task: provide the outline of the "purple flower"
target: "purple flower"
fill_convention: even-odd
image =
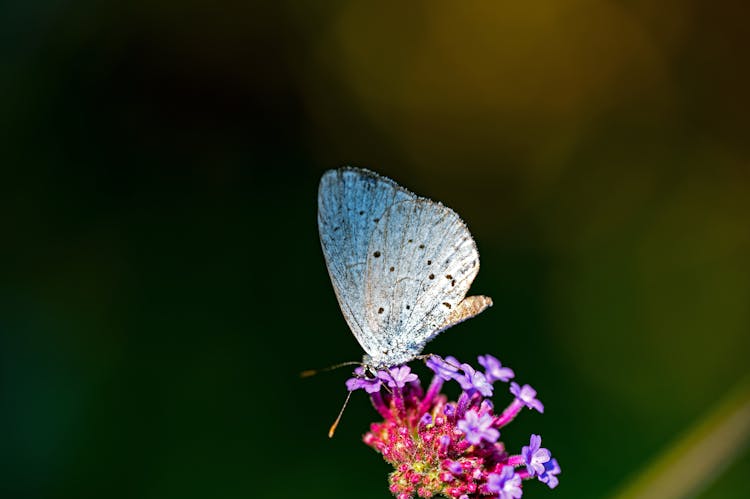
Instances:
[[[493,392],[493,386],[487,379],[484,374],[473,369],[473,367],[465,363],[461,365],[461,367],[465,374],[462,376],[456,378],[463,390],[464,390],[470,393],[475,391],[480,393],[484,396],[491,396]]]
[[[416,381],[418,378],[416,374],[413,374],[408,366],[404,365],[399,367],[394,367],[387,371],[382,371],[378,372],[378,377],[383,381],[387,383],[390,388],[402,388],[408,382]]]
[[[449,448],[452,442],[451,437],[447,435],[442,435],[439,439],[439,448],[441,452],[446,453]]]
[[[555,488],[558,485],[559,481],[556,475],[558,475],[561,471],[556,459],[552,458],[544,464],[545,473],[539,474],[538,478],[540,482],[546,483],[549,487],[551,489]]]
[[[478,361],[485,369],[485,374],[487,379],[490,383],[494,383],[494,381],[498,381],[507,382],[515,376],[512,369],[502,366],[500,361],[493,356],[488,354],[488,355],[478,357]]]
[[[455,416],[456,410],[455,405],[450,403],[449,403],[447,404],[446,404],[443,411],[446,416],[451,417]]]
[[[480,412],[483,413],[487,412],[488,413],[493,411],[494,407],[494,405],[491,400],[487,399],[485,399],[481,402],[480,407]]]
[[[530,476],[541,475],[545,472],[545,464],[551,459],[551,455],[548,449],[544,448],[540,448],[541,442],[541,437],[538,435],[532,434],[530,438],[530,445],[522,447],[522,455]]]
[[[430,369],[434,371],[436,375],[446,381],[450,381],[452,379],[457,379],[460,375],[458,372],[458,367],[460,364],[456,358],[452,356],[449,356],[444,359],[436,355],[430,355],[426,362],[426,364]]]
[[[524,403],[528,407],[536,410],[542,414],[544,411],[544,406],[536,397],[537,392],[530,385],[526,384],[521,388],[516,382],[511,382],[510,392],[518,399]]]
[[[457,425],[458,429],[464,433],[466,441],[474,445],[479,444],[483,439],[493,443],[497,441],[499,437],[499,431],[492,427],[493,419],[492,415],[484,413],[481,417],[476,410],[472,409],[467,411],[463,419],[459,420]]]
[[[487,484],[488,491],[498,494],[498,499],[516,499],[521,497],[523,492],[521,486],[521,478],[514,470],[513,466],[504,466],[500,474],[494,473],[488,475]]]
[[[354,370],[355,377],[347,380],[346,384],[348,391],[353,391],[359,389],[364,389],[366,392],[371,394],[379,391],[382,383],[378,377],[372,378],[366,378],[364,367],[360,366]]]
[[[463,468],[462,466],[459,462],[453,461],[448,464],[447,469],[454,475],[459,475],[463,473]]]
[[[422,426],[426,426],[432,424],[433,420],[432,415],[428,413],[425,413],[420,419],[420,423],[418,423]]]

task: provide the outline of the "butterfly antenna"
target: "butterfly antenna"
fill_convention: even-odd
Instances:
[[[349,361],[330,366],[325,368],[305,370],[300,373],[300,378],[305,378],[310,377],[319,373],[330,371],[338,368],[353,365],[362,365],[362,362],[353,361]]]
[[[336,419],[329,429],[328,436],[330,438],[332,438],[337,427],[340,421],[344,411],[348,403],[352,393],[353,392],[349,391],[340,411]]]

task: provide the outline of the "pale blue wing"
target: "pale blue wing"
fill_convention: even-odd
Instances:
[[[420,353],[427,341],[446,328],[479,313],[492,303],[488,297],[465,297],[479,269],[479,259],[476,246],[465,224],[455,212],[439,203],[417,196],[390,180],[367,170],[351,168],[327,171],[321,180],[318,199],[319,210],[318,219],[321,242],[329,274],[343,314],[355,337],[377,367],[405,363]]]

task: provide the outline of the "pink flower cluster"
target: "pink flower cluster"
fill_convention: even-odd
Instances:
[[[541,448],[541,436],[531,435],[529,444],[517,455],[509,454],[500,439],[500,432],[525,406],[543,413],[544,407],[536,398],[536,391],[528,385],[511,384],[510,393],[515,397],[502,413],[496,415],[490,398],[496,381],[508,382],[514,375],[513,371],[501,365],[497,359],[489,355],[478,358],[485,371],[479,371],[450,357],[443,359],[433,354],[426,362],[435,374],[425,392],[417,376],[406,366],[395,367],[369,376],[363,368],[356,368],[354,377],[347,381],[348,390],[364,389],[369,393],[374,407],[383,418],[382,422],[373,423],[363,439],[365,443],[380,453],[394,468],[389,478],[391,492],[399,499],[442,496],[461,499],[493,497],[501,499],[515,499],[522,496],[524,481],[535,478],[553,488],[558,484],[559,465],[546,448]],[[451,403],[441,391],[444,381],[455,380],[461,385],[462,391],[457,401]]]

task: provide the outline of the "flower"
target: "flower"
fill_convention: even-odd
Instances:
[[[514,397],[500,415],[495,412],[495,406],[489,398],[493,382],[498,380],[499,361],[490,355],[482,357],[486,373],[478,372],[469,364],[461,364],[453,357],[430,356],[425,363],[435,373],[424,390],[418,376],[405,365],[378,371],[374,379],[365,376],[365,368],[356,368],[354,378],[347,380],[349,390],[363,389],[369,393],[374,407],[383,419],[372,424],[363,438],[363,442],[378,452],[394,468],[389,477],[389,490],[399,499],[442,496],[452,499],[477,499],[491,497],[499,499],[516,499],[522,496],[522,482],[536,478],[552,488],[558,485],[559,466],[546,449],[541,448],[541,437],[531,434],[529,444],[516,454],[509,453],[500,438],[500,429],[511,422],[523,407],[541,407],[534,390],[527,385],[510,387]],[[456,400],[450,402],[442,390],[443,384],[452,381],[459,383],[464,389]]]
[[[453,461],[454,462],[449,462],[449,463],[446,467],[451,473],[455,475],[459,475],[463,473],[463,468],[461,464],[459,462]]]
[[[487,379],[483,373],[475,370],[469,364],[463,363],[461,367],[465,374],[462,376],[456,378],[456,379],[464,390],[470,393],[476,391],[480,393],[484,396],[491,396],[493,392],[493,386]]]
[[[544,464],[545,471],[538,476],[539,481],[547,484],[550,489],[554,489],[559,483],[557,476],[561,471],[556,459],[553,458]]]
[[[445,381],[449,381],[453,379],[456,379],[462,375],[458,374],[460,363],[454,356],[449,356],[444,359],[436,355],[430,355],[426,361],[426,365]]]
[[[486,413],[480,416],[476,410],[470,410],[466,412],[464,419],[459,420],[457,425],[458,429],[465,433],[465,439],[470,443],[474,445],[478,444],[483,440],[495,443],[498,439],[500,434],[498,430],[492,427],[493,419],[492,415]]]
[[[507,382],[515,376],[514,372],[512,369],[502,366],[500,361],[492,355],[478,356],[478,361],[485,369],[485,376],[490,383],[494,383],[494,381],[498,381]]]
[[[432,417],[429,413],[425,413],[421,418],[420,421],[420,425],[425,426],[429,425],[433,423]]]
[[[544,406],[536,397],[537,392],[530,385],[526,384],[521,387],[516,382],[511,382],[510,392],[526,406],[532,409],[536,409],[540,413],[544,413]]]
[[[400,388],[404,387],[406,383],[418,380],[417,375],[412,373],[410,367],[403,365],[405,366],[396,367],[392,368],[387,371],[380,371],[377,376],[383,381],[387,383],[390,388]]]
[[[538,435],[532,434],[530,438],[530,445],[522,447],[522,454],[530,477],[531,476],[540,475],[546,472],[544,464],[551,460],[551,455],[548,449],[544,448],[540,448],[541,442],[541,437]]]
[[[521,497],[523,493],[521,486],[521,476],[515,472],[513,466],[504,466],[500,474],[493,473],[488,476],[487,485],[488,491],[498,493],[500,499],[516,499]]]

